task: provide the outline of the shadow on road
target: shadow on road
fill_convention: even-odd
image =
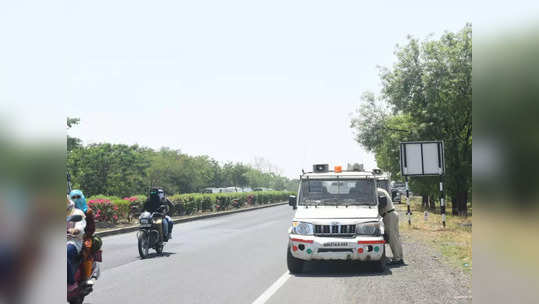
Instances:
[[[177,254],[173,252],[164,252],[161,254],[159,254],[155,252],[154,253],[150,253],[144,260],[156,258],[159,258],[168,257],[172,255],[173,255]],[[139,255],[139,259],[141,259]]]
[[[297,277],[350,277],[373,276],[379,276],[392,275],[391,268],[387,265],[385,271],[381,272],[378,271],[373,263],[342,261],[311,261],[304,264],[304,272],[301,274],[296,274]]]

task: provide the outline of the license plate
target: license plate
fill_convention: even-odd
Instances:
[[[327,242],[322,245],[325,247],[348,247],[349,245],[349,243],[347,242]]]
[[[103,251],[99,250],[94,254],[94,261],[98,262],[102,262],[102,252]]]

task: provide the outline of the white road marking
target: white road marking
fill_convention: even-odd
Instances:
[[[267,302],[272,295],[276,293],[276,292],[291,276],[289,272],[287,271],[278,279],[262,294],[251,304],[263,304]]]

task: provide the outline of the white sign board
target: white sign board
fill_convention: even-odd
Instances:
[[[443,141],[425,141],[423,142],[404,142],[400,143],[400,157],[401,175],[405,176],[443,175],[445,170],[444,153],[444,148]]]

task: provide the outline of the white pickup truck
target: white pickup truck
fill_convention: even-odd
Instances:
[[[327,165],[315,165],[313,172],[305,173],[301,176],[298,195],[289,197],[289,203],[296,211],[292,224],[289,230],[289,242],[287,250],[287,263],[290,273],[302,273],[304,261],[319,260],[354,260],[375,263],[379,271],[385,271],[385,254],[384,225],[378,211],[378,205],[384,203],[384,198],[378,198],[377,191],[377,175],[371,172],[361,171],[342,171],[341,167],[336,167],[334,171],[329,171]]]

